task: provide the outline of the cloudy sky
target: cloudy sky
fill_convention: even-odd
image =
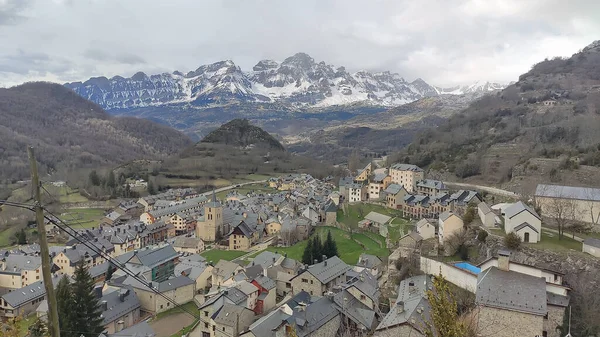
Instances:
[[[310,54],[315,60],[343,66],[350,70],[391,70],[411,81],[419,77],[434,85],[449,86],[483,80],[506,82],[514,80],[536,62],[552,56],[569,56],[600,37],[600,0],[392,0],[388,1],[370,0],[238,0],[0,0],[0,85],[7,86],[31,80],[48,80],[60,82],[83,80],[92,76],[129,76],[140,70],[150,73],[179,70],[186,72],[204,64],[230,58],[243,69],[248,70],[261,59],[281,60],[300,51]]]

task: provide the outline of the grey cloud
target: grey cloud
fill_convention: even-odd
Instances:
[[[24,20],[26,18],[20,13],[31,4],[33,0],[5,0],[0,2],[0,26],[7,25],[13,25],[18,23]]]
[[[60,57],[52,57],[48,54],[36,52],[30,52],[19,50],[15,54],[0,55],[0,72],[24,75],[35,73],[42,75],[49,73],[58,73],[58,74],[66,72],[72,68],[72,64],[68,61]]]
[[[546,57],[570,55],[600,36],[600,1],[592,0],[427,0],[383,0],[366,2],[361,0],[309,0],[286,2],[273,0],[241,1],[186,0],[172,1],[146,0],[62,1],[37,0],[25,12],[37,20],[28,20],[19,25],[5,26],[0,36],[1,54],[18,55],[20,49],[52,56],[50,60],[38,60],[32,65],[23,60],[0,58],[0,66],[12,68],[27,73],[27,66],[62,77],[67,76],[84,80],[92,76],[129,76],[138,71],[150,73],[157,69],[189,71],[203,64],[230,59],[247,71],[262,58],[281,60],[297,52],[306,52],[317,60],[338,66],[345,66],[349,71],[368,70],[397,72],[409,81],[420,77],[434,85],[467,84],[475,80],[508,82],[529,69],[532,64]],[[39,36],[40,32],[60,37],[51,41]],[[23,15],[24,8],[9,13]],[[14,5],[23,1],[4,0]]]

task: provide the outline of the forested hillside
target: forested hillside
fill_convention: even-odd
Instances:
[[[38,82],[25,84],[7,89],[0,89],[0,168],[0,180],[10,180],[23,179],[29,176],[29,171],[26,152],[27,145],[34,145],[42,173],[50,173],[60,170],[68,171],[72,169],[111,165],[142,158],[159,158],[179,152],[192,143],[187,136],[171,128],[138,118],[123,118],[111,117],[96,104],[86,100],[63,86],[56,84]]]
[[[524,165],[526,170],[535,171],[538,165],[527,165],[531,158],[561,159],[559,167],[544,173],[557,175],[559,169],[574,169],[580,165],[600,166],[600,136],[597,129],[600,124],[600,43],[596,42],[569,58],[556,58],[538,63],[528,72],[520,76],[519,81],[495,95],[484,96],[437,128],[432,128],[420,133],[411,144],[394,159],[403,160],[422,166],[429,166],[434,169],[451,173],[460,178],[481,175],[490,182],[499,183],[510,180],[516,165]]]

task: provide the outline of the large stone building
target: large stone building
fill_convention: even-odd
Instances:
[[[417,182],[424,179],[424,170],[415,165],[407,164],[395,164],[390,167],[389,173],[391,177],[391,182],[397,184],[402,185],[407,192],[412,193],[416,191]]]
[[[314,264],[310,266],[304,271],[300,273],[291,280],[293,293],[297,294],[302,291],[305,291],[313,296],[321,296],[327,292],[332,290],[334,286],[341,284],[345,281],[345,274],[350,268],[349,266],[336,256],[335,256],[318,263]]]
[[[213,190],[212,200],[204,205],[204,216],[203,221],[198,220],[196,228],[196,236],[200,238],[205,241],[214,242],[217,236],[218,231],[221,235],[225,235],[223,226],[224,222],[223,213],[223,208],[221,204],[217,200],[215,194]]]
[[[5,293],[11,291],[24,287],[41,280],[41,257],[19,255],[11,254],[10,256],[4,257],[0,260],[0,295]]]

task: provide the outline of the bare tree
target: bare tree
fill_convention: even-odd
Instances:
[[[597,280],[591,274],[583,273],[570,278],[569,283],[572,287],[571,297],[572,313],[573,320],[571,328],[573,335],[584,336],[594,336],[600,334],[600,310],[597,309],[600,307],[600,294],[597,290],[599,285]]]
[[[600,205],[598,205],[598,201],[594,199],[598,197],[594,195],[593,194],[592,189],[588,189],[587,192],[587,201],[585,202],[587,210],[589,210],[590,220],[591,224],[597,225],[599,224],[600,216]]]
[[[298,241],[299,241],[300,234],[298,230],[299,229],[286,229],[280,231],[279,236],[282,241],[284,246],[290,246],[294,244]]]
[[[357,151],[353,151],[348,160],[348,168],[351,172],[353,174],[359,169],[360,165],[360,157]]]
[[[564,236],[564,231],[575,218],[576,214],[576,205],[572,200],[558,196],[560,197],[551,198],[549,203],[547,203],[546,212],[545,212],[548,217],[553,219],[556,225],[559,232],[559,241]]]

